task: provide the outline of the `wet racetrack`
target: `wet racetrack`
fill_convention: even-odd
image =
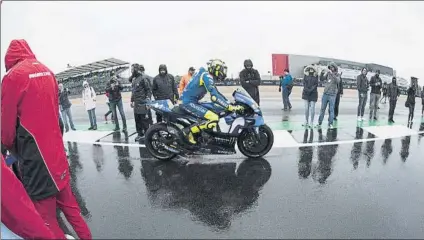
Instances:
[[[220,156],[193,156],[169,162],[160,162],[151,158],[143,147],[96,145],[82,143],[66,142],[72,176],[72,187],[95,238],[275,238],[424,238],[424,232],[424,138],[424,133],[384,139],[378,138],[363,128],[354,126],[339,129],[301,130],[289,131],[298,143],[310,143],[299,147],[274,148],[264,159],[247,159],[240,155]],[[339,119],[352,118],[356,106],[345,103],[348,107]],[[124,136],[116,133],[109,136],[109,142],[119,142]],[[424,131],[424,124],[417,121],[411,129]],[[73,115],[84,117],[84,112],[75,107]],[[273,117],[281,122],[282,111],[276,107],[280,116]],[[303,112],[301,102],[292,104]],[[291,119],[302,119],[300,115],[292,113]],[[406,115],[400,114],[396,117],[406,119]]]

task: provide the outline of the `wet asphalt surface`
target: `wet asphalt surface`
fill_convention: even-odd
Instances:
[[[161,162],[151,158],[144,148],[67,143],[73,190],[90,227],[94,238],[292,238],[424,238],[424,143],[423,134],[391,139],[345,144],[337,144],[346,134],[350,134],[356,139],[373,137],[354,125],[346,130],[323,130],[302,131],[296,131],[291,134],[298,142],[334,142],[334,145],[290,148],[275,148],[263,159],[247,159],[239,154],[227,156],[194,156],[169,162]],[[291,118],[280,110],[280,102],[274,101],[274,111],[271,106],[265,107],[265,115],[269,110],[272,119]],[[340,117],[347,119],[356,114],[356,104],[346,102]],[[294,108],[290,114],[293,119],[301,119],[303,108],[300,101],[293,101]],[[86,112],[74,106],[74,116],[82,118]],[[402,107],[395,119],[407,118]],[[418,121],[414,128],[423,127]],[[417,104],[416,109],[422,107]]]

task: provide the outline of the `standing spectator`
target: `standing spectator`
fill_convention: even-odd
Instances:
[[[377,70],[375,75],[372,78],[371,76],[370,84],[371,88],[370,99],[370,114],[369,119],[372,120],[372,119],[377,120],[377,113],[379,100],[381,95],[382,81],[379,75],[380,75],[380,70]]]
[[[96,94],[93,88],[89,86],[88,82],[84,80],[83,85],[82,98],[85,108],[88,113],[90,122],[90,128],[87,130],[97,130],[96,116],[95,112],[96,104]]]
[[[357,86],[359,102],[357,112],[358,121],[362,121],[365,119],[363,118],[366,105],[368,92],[369,84],[367,76],[367,69],[363,68],[360,75],[357,76]]]
[[[339,108],[340,100],[343,95],[343,86],[342,73],[340,73],[340,81],[338,85],[338,92],[336,96],[335,104],[334,109],[334,121],[337,121],[337,119],[339,112]],[[329,110],[330,112],[330,109]]]
[[[320,80],[324,82],[324,90],[322,98],[321,109],[318,121],[318,127],[322,126],[322,123],[325,113],[328,104],[330,111],[328,122],[329,129],[333,128],[334,112],[334,106],[336,98],[338,91],[338,86],[340,82],[340,76],[338,73],[338,69],[337,65],[332,61],[328,67],[329,71],[325,74],[320,76]]]
[[[123,107],[122,97],[121,92],[123,89],[123,87],[118,79],[114,76],[112,76],[107,87],[106,92],[108,92],[109,96],[109,103],[112,111],[114,122],[115,120],[115,127],[114,131],[119,131],[120,127],[118,118],[116,109],[118,108],[122,121],[123,127],[122,131],[125,132],[127,131],[127,127],[125,113]]]
[[[144,65],[140,64],[140,69],[141,73],[149,80],[149,82],[152,90],[153,82],[153,78],[149,75],[145,73],[145,70]],[[148,118],[148,120],[151,124],[153,121],[152,117],[152,113],[149,107],[147,110]]]
[[[244,65],[245,69],[242,70],[239,75],[241,84],[242,86],[249,94],[255,101],[259,106],[259,102],[260,104],[259,86],[261,83],[261,78],[259,72],[255,69],[253,69],[253,65],[252,60],[248,59],[244,61]]]
[[[415,105],[416,90],[415,81],[413,81],[417,78],[411,77],[411,84],[409,88],[407,90],[407,99],[405,105],[405,106],[409,108],[408,120],[408,124],[413,122]]]
[[[187,74],[183,76],[182,77],[180,81],[178,91],[178,92],[180,96],[191,79],[195,72],[195,71],[194,67],[190,67]]]
[[[159,67],[159,73],[155,78],[154,76],[152,90],[155,100],[171,100],[171,102],[175,103],[178,98],[177,84],[176,84],[173,76],[167,72],[167,68],[165,64],[161,64]],[[156,112],[156,116],[157,122],[162,122],[162,115]]]
[[[422,116],[424,116],[424,85],[423,88],[421,92],[422,107]]]
[[[285,111],[292,108],[292,106],[290,102],[289,96],[291,92],[293,85],[293,79],[291,75],[290,74],[288,69],[285,69],[284,72],[284,76],[281,76],[280,79],[279,92],[282,92],[283,104],[283,110]]]
[[[380,103],[386,104],[387,98],[387,84],[388,83],[384,82],[382,87],[382,91],[383,95],[381,99],[380,98]],[[381,101],[384,99],[384,102]]]
[[[134,110],[134,116],[136,128],[138,135],[135,140],[137,142],[144,141],[143,137],[145,133],[152,123],[149,119],[148,114],[148,110],[145,104],[150,100],[152,94],[151,89],[150,82],[146,75],[142,74],[139,63],[132,66],[132,85],[131,106]]]
[[[304,73],[303,86],[304,86],[302,94],[302,99],[304,100],[305,110],[305,120],[306,120],[303,126],[307,127],[311,127],[313,126],[315,111],[315,105],[317,101],[318,95],[317,86],[318,88],[318,78],[317,73],[314,67],[313,66],[309,66],[305,68]],[[310,120],[309,122],[309,118],[310,116]]]
[[[389,123],[395,123],[393,119],[393,117],[396,106],[397,101],[400,94],[400,91],[397,85],[396,81],[396,77],[393,77],[392,79],[392,83],[390,83],[387,89],[387,92],[389,100],[389,114],[388,119]]]
[[[71,189],[68,160],[65,153],[62,136],[58,121],[59,117],[58,95],[59,97],[58,85],[53,73],[44,65],[38,61],[25,40],[12,40],[5,57],[5,65],[7,73],[4,77],[2,83],[1,108],[1,142],[10,153],[18,160],[19,176],[27,193],[33,202],[36,209],[56,238],[65,238],[64,233],[60,228],[56,216],[56,207],[60,208],[80,239],[91,239],[91,233],[85,221],[81,215],[81,211]]]
[[[59,84],[59,100],[60,108],[64,124],[67,133],[69,131],[69,127],[70,124],[71,129],[75,131],[76,130],[73,121],[71,111],[71,103],[68,96],[70,93],[69,89],[64,89],[64,88],[63,84]],[[68,126],[68,119],[69,120],[69,124]]]
[[[109,100],[109,93],[107,92],[105,93],[106,99],[106,103],[108,106],[108,112],[104,115],[105,119],[105,122],[108,123],[108,119],[107,117],[111,114],[112,114],[111,118],[111,122],[114,123],[114,116],[112,112]]]

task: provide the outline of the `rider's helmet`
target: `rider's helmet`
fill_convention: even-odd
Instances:
[[[217,80],[223,80],[226,78],[227,74],[227,67],[224,61],[217,59],[212,59],[214,60],[209,60],[208,64],[207,62],[208,72]]]

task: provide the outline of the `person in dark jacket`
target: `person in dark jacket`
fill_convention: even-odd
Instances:
[[[308,127],[312,127],[313,125],[315,113],[315,105],[317,101],[318,97],[318,93],[317,89],[318,85],[318,76],[316,70],[313,66],[307,66],[304,71],[303,88],[304,86],[302,93],[302,99],[304,100],[305,108],[305,120],[306,120],[303,126]]]
[[[393,117],[396,106],[397,101],[400,94],[400,91],[398,86],[397,85],[396,81],[396,77],[393,77],[392,79],[392,83],[390,83],[387,89],[387,92],[389,100],[389,110],[388,119],[389,123],[394,123]]]
[[[168,74],[167,67],[164,63],[159,66],[159,73],[153,80],[152,92],[155,99],[156,100],[171,100],[174,104],[178,98],[178,94],[177,85],[175,82],[174,77],[170,74]],[[156,112],[156,116],[157,122],[162,122],[162,115]]]
[[[144,65],[141,64],[140,66],[140,70],[143,75],[148,79],[151,87],[151,91],[152,91],[153,81],[153,77],[152,77],[149,75],[145,73],[145,70]],[[148,119],[150,122],[151,123],[153,122],[152,117],[152,113],[150,109],[150,108],[147,109]]]
[[[386,82],[384,82],[382,88],[382,95],[383,95],[381,99],[380,98],[380,103],[386,104],[387,100],[387,88],[388,86]],[[384,99],[384,102],[381,101]]]
[[[127,127],[125,113],[123,107],[122,97],[121,92],[123,89],[123,87],[117,77],[113,75],[110,80],[106,90],[109,94],[109,102],[112,113],[115,119],[114,118],[115,123],[115,127],[114,131],[119,131],[120,127],[117,114],[117,108],[118,108],[122,121],[123,127],[122,131],[125,132],[127,131]]]
[[[362,121],[365,119],[363,118],[364,114],[367,100],[369,86],[369,82],[367,76],[367,70],[368,69],[364,68],[361,70],[361,74],[357,76],[357,87],[359,102],[357,112],[358,121]]]
[[[408,123],[413,123],[415,105],[416,101],[415,102],[416,92],[416,88],[415,83],[417,79],[413,77],[411,77],[411,84],[409,88],[407,89],[407,93],[406,108],[407,106],[409,110],[408,119]]]
[[[424,116],[424,85],[422,91],[421,89],[421,93],[422,107],[422,116]]]
[[[91,239],[91,233],[85,221],[81,215],[81,211],[70,186],[69,164],[65,152],[61,131],[59,125],[59,94],[57,81],[52,71],[40,62],[36,58],[28,44],[25,40],[12,40],[5,56],[5,65],[7,73],[2,80],[1,94],[1,142],[18,161],[20,178],[27,193],[33,202],[38,212],[57,238],[64,238],[64,233],[60,228],[56,216],[56,207],[60,208],[80,239]]]
[[[371,76],[370,84],[371,88],[370,99],[370,114],[369,119],[372,120],[377,120],[377,113],[379,100],[381,95],[382,81],[379,75],[380,75],[380,70],[377,70],[375,75],[372,78]]]
[[[70,125],[71,128],[74,132],[76,130],[73,122],[71,111],[71,103],[68,96],[70,93],[69,89],[64,89],[64,88],[63,84],[59,84],[59,104],[64,124],[65,130],[67,132],[69,131],[69,125]],[[68,126],[68,121],[69,119],[69,124]]]
[[[239,75],[241,84],[242,86],[249,94],[255,101],[258,105],[260,101],[259,88],[258,88],[261,83],[261,78],[259,73],[255,68],[254,70],[252,60],[248,59],[244,61],[244,65],[245,69],[242,70]]]
[[[149,121],[148,110],[145,104],[146,102],[150,101],[152,93],[149,79],[142,72],[139,64],[134,64],[132,67],[132,85],[131,106],[134,110],[134,116],[135,120],[136,128],[138,135],[135,140],[136,142],[145,141],[142,138],[144,134],[150,126],[153,123]]]
[[[339,112],[339,108],[340,100],[343,95],[343,82],[341,77],[342,75],[342,73],[340,73],[340,81],[338,85],[338,92],[336,96],[335,104],[334,109],[334,121],[337,121],[337,119]]]

